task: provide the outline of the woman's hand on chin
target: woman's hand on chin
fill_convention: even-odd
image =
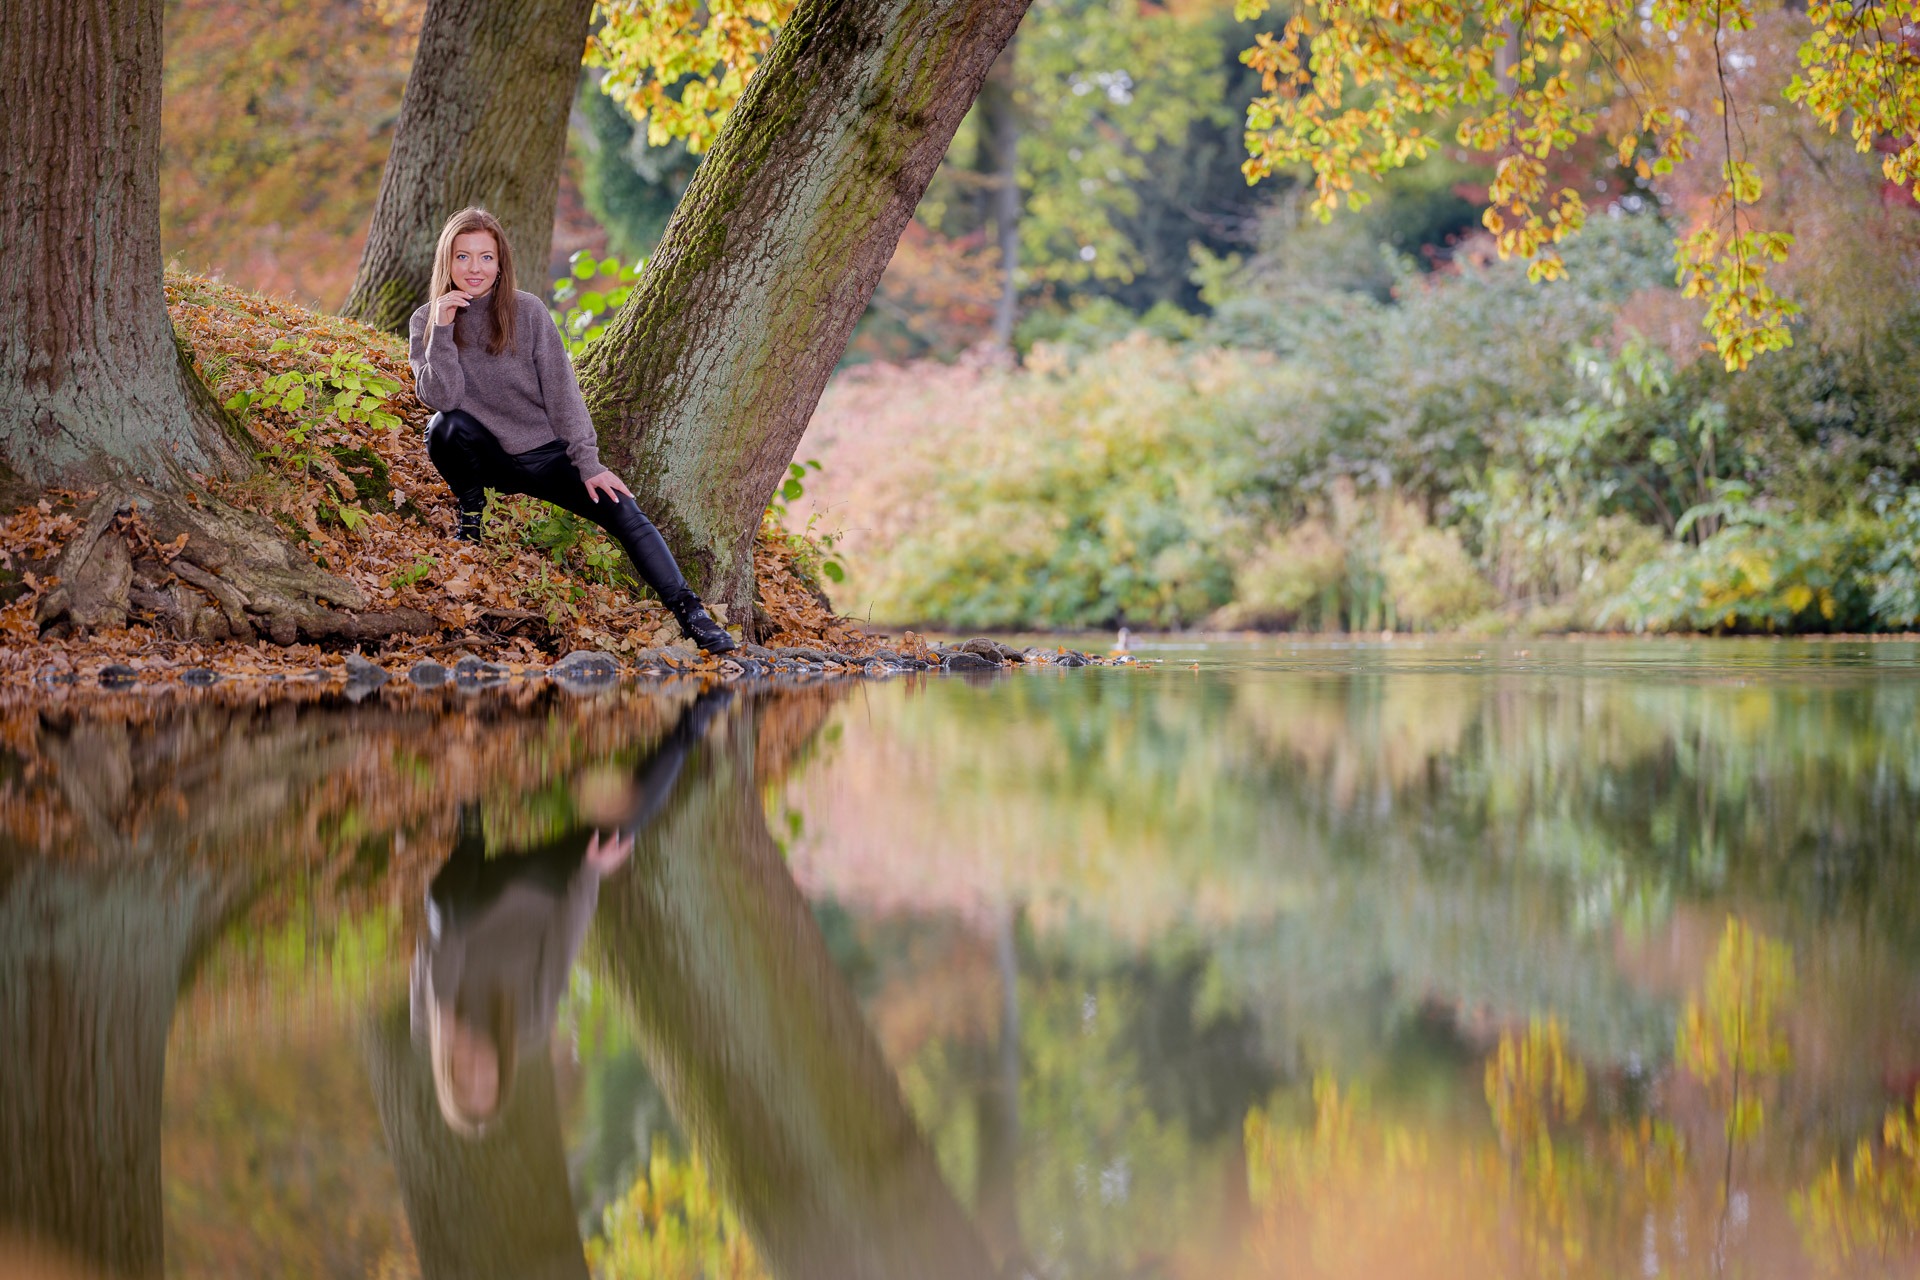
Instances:
[[[443,326],[453,320],[459,310],[465,308],[473,298],[468,292],[460,290],[451,290],[434,301],[433,323],[435,327]]]
[[[603,469],[595,475],[585,479],[584,484],[591,500],[597,503],[603,491],[611,502],[617,503],[622,495],[632,499],[631,490],[620,478],[610,470]]]

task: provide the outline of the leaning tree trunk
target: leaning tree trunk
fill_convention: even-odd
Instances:
[[[544,292],[568,113],[579,78],[593,0],[430,0],[375,206],[366,247],[342,314],[403,334],[413,311],[427,300],[433,254],[440,229],[450,215],[466,205],[482,205],[501,219],[512,244],[521,286]]]
[[[582,381],[607,462],[625,475],[697,586],[743,615],[752,598],[751,544],[767,502],[781,479],[828,379],[963,115],[1027,7],[1028,0],[801,0],[681,201],[644,278],[582,367]]]
[[[138,476],[166,489],[179,487],[190,473],[245,472],[251,458],[176,344],[165,306],[158,199],[163,0],[8,0],[0,9],[0,255],[0,482],[0,489],[93,481],[107,473]]]
[[[996,1274],[984,1245],[946,1184],[899,1091],[898,1084],[768,829],[756,772],[753,719],[736,711],[688,762],[674,798],[661,818],[639,833],[630,868],[603,885],[593,943],[614,987],[634,1010],[640,1046],[673,1111],[742,1218],[770,1271],[784,1280],[987,1279]]]

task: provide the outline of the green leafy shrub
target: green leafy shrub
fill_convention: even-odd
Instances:
[[[1388,601],[1393,607],[1395,623],[1403,629],[1445,630],[1460,626],[1497,604],[1496,594],[1477,570],[1456,533],[1423,524],[1404,536],[1383,558],[1383,574]]]
[[[274,340],[269,353],[291,353],[301,366],[267,376],[258,387],[239,391],[225,400],[225,408],[240,415],[243,425],[255,409],[275,411],[275,421],[250,424],[266,446],[255,453],[259,459],[276,463],[276,473],[302,493],[307,518],[329,519],[353,533],[367,520],[366,505],[388,509],[388,468],[378,454],[357,441],[353,428],[364,427],[392,432],[400,429],[402,419],[388,407],[401,385],[385,375],[360,351],[342,346],[320,357],[309,338]]]
[[[1852,517],[1829,521],[1747,517],[1727,525],[1698,545],[1674,544],[1667,555],[1640,568],[1622,595],[1604,612],[1602,621],[1618,621],[1636,630],[1760,632],[1869,630],[1877,625],[1868,573],[1883,532],[1878,522]]]
[[[553,282],[554,318],[570,355],[577,360],[589,345],[603,335],[607,324],[627,299],[646,266],[644,257],[629,264],[614,256],[599,258],[582,249],[569,258],[570,274]]]
[[[1285,449],[1285,432],[1271,417],[1288,381],[1271,359],[1244,353],[1188,351],[1140,334],[1084,357],[1037,347],[1027,374],[993,385],[1005,394],[981,398],[982,419],[937,442],[938,466],[912,529],[874,554],[884,559],[870,588],[878,617],[940,620],[968,629],[1027,625],[1082,627],[1124,621],[1137,625],[1171,626],[1203,620],[1232,596],[1235,550],[1269,502],[1267,452]]]
[[[1885,495],[1876,504],[1883,526],[1882,542],[1870,566],[1871,611],[1876,622],[1888,628],[1906,630],[1920,628],[1920,489],[1908,489],[1897,498]]]
[[[1791,348],[1737,377],[1693,349],[1696,318],[1672,285],[1669,230],[1653,218],[1598,221],[1565,255],[1568,280],[1544,287],[1464,246],[1453,262],[1425,272],[1376,236],[1273,219],[1261,250],[1244,260],[1195,255],[1208,319],[1128,312],[1110,299],[1030,314],[1023,336],[1037,339],[1022,370],[948,371],[869,381],[822,440],[881,442],[866,455],[924,451],[926,463],[873,462],[843,442],[831,456],[837,485],[844,468],[859,571],[848,584],[879,618],[972,627],[1218,624],[1354,630],[1452,628],[1822,631],[1920,626],[1920,308],[1876,312],[1841,340],[1813,314]]]
[[[1282,626],[1319,631],[1438,630],[1459,626],[1496,604],[1495,596],[1454,532],[1431,526],[1417,505],[1395,494],[1359,495],[1351,482],[1339,482],[1313,515],[1252,550],[1240,563],[1235,573],[1233,601],[1212,619],[1221,626]]]

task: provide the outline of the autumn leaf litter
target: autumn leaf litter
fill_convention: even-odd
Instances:
[[[562,652],[598,649],[631,668],[732,675],[740,668],[692,649],[665,608],[604,571],[612,552],[597,530],[555,556],[528,535],[550,510],[523,497],[491,504],[488,537],[478,545],[455,539],[452,501],[421,443],[431,411],[415,397],[404,342],[366,326],[191,274],[169,272],[166,283],[170,315],[198,370],[224,404],[282,374],[325,372],[339,352],[354,370],[398,387],[376,407],[381,426],[306,404],[303,413],[265,403],[241,411],[263,465],[256,476],[208,486],[226,500],[272,515],[324,568],[364,590],[371,609],[415,608],[435,619],[438,636],[403,637],[371,657],[395,671],[427,657],[448,664],[468,654],[505,666],[511,675],[539,674]],[[40,636],[34,610],[52,582],[37,573],[79,529],[84,492],[51,491],[34,504],[0,517],[0,576],[12,597],[0,611],[0,684],[40,686],[94,676],[112,664],[129,684],[169,680],[198,667],[228,678],[338,678],[340,655],[316,645],[197,644],[131,618],[127,627],[56,639]],[[769,526],[755,542],[758,601],[767,649],[817,649],[831,668],[886,652],[936,662],[939,656],[911,631],[893,641],[835,613],[797,570],[787,534]],[[135,553],[166,564],[171,548],[153,543],[134,512],[115,522]]]

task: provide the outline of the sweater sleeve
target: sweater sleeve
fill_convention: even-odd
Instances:
[[[464,391],[464,376],[459,361],[452,323],[436,327],[429,325],[431,302],[415,311],[410,322],[410,365],[414,374],[416,393],[421,402],[431,409],[443,412],[458,408]]]
[[[565,444],[568,454],[583,481],[606,469],[598,456],[596,434],[558,328],[544,304],[528,296],[532,304],[523,308],[522,319],[534,327],[534,362],[549,423],[557,438]]]

